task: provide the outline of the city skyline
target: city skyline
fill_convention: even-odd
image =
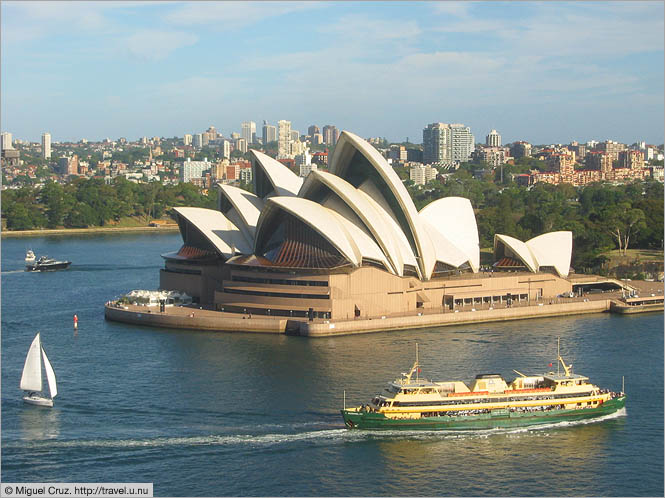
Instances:
[[[43,132],[50,131],[53,142],[156,135],[169,137],[202,132],[213,123],[225,136],[240,131],[240,123],[287,120],[298,130],[331,124],[364,136],[382,136],[391,141],[421,143],[423,128],[433,122],[465,123],[479,140],[494,128],[503,136],[503,142],[560,143],[609,139],[630,143],[641,140],[656,144],[663,143],[663,4],[658,2],[524,3],[377,3],[98,2],[10,2],[2,2],[2,129],[24,140],[39,141]]]

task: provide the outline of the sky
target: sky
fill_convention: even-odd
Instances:
[[[630,144],[639,141],[662,145],[664,132],[664,3],[659,1],[635,2],[220,2],[59,2],[1,1],[0,127],[17,138],[35,141],[47,130],[56,141],[178,136],[205,131],[211,124],[227,137],[245,121],[256,121],[259,137],[263,119],[274,125],[281,119],[291,120],[292,128],[306,134],[307,126],[331,124],[363,136],[422,143],[422,130],[429,122],[462,123],[470,127],[478,143],[494,128],[506,143],[522,139],[537,144],[610,139]]]

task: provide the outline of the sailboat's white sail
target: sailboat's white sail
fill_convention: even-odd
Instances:
[[[41,350],[44,362],[45,369],[51,397],[52,399],[58,394],[55,374],[53,369],[43,348]]]
[[[20,388],[27,391],[42,391],[41,350],[40,335],[38,333],[32,343],[28,352],[25,362],[20,384]]]

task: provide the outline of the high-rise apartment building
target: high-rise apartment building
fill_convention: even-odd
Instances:
[[[523,157],[531,157],[532,151],[532,146],[530,143],[523,141],[519,141],[513,143],[510,147],[510,155],[515,159],[519,159]]]
[[[459,124],[433,123],[423,129],[423,163],[428,164],[438,163],[445,164],[449,164],[463,162],[469,159],[475,148],[474,137],[469,127]]]
[[[437,169],[428,164],[429,165],[418,165],[410,168],[409,175],[411,180],[417,185],[424,185],[430,181],[436,178],[438,173]]]
[[[308,134],[311,138],[312,137],[316,134],[320,133],[320,131],[319,127],[315,125],[312,125],[308,127]]]
[[[451,132],[452,144],[452,161],[456,163],[468,161],[475,149],[475,140],[470,128],[461,124],[451,124],[452,134]]]
[[[390,145],[389,158],[393,160],[398,162],[407,161],[408,155],[406,147],[401,145]]]
[[[42,146],[42,159],[50,159],[52,154],[51,147],[51,134],[47,132],[43,133],[41,138]]]
[[[183,145],[188,146],[192,145],[192,142],[193,138],[191,134],[185,134],[183,138]]]
[[[264,146],[270,142],[273,142],[277,140],[277,130],[275,126],[269,124],[265,119],[263,122],[262,137]]]
[[[231,145],[230,141],[226,140],[223,140],[222,149],[222,154],[224,159],[230,159]]]
[[[206,160],[204,161],[192,161],[189,157],[188,160],[182,163],[180,167],[180,182],[190,182],[194,178],[201,178],[204,176],[204,172],[210,171],[212,167],[212,163]]]
[[[77,154],[72,156],[60,158],[58,162],[59,170],[60,174],[65,175],[74,175],[78,174],[79,163]]]
[[[295,130],[292,130],[291,133],[291,139],[292,141],[296,141],[300,139],[300,136],[299,131]]]
[[[203,144],[203,139],[202,134],[198,133],[193,135],[193,147],[198,149],[202,148]]]
[[[243,154],[247,152],[247,141],[243,138],[237,138],[235,142],[235,149],[243,153]]]
[[[598,144],[595,150],[608,154],[612,155],[612,160],[615,161],[619,159],[619,153],[627,149],[627,145],[610,140],[606,140],[606,141]]]
[[[423,163],[428,164],[439,163],[446,164],[451,162],[451,131],[448,125],[441,123],[432,123],[423,129]]]
[[[245,139],[246,143],[249,144],[254,143],[256,138],[256,123],[252,121],[247,122],[243,122],[241,125],[241,138]]]
[[[12,133],[8,132],[2,132],[1,137],[1,149],[4,150],[13,149],[12,138]]]
[[[331,125],[324,126],[322,131],[324,143],[328,145],[335,145],[339,136],[339,132],[336,127],[337,126]]]
[[[488,135],[486,137],[486,145],[492,147],[500,147],[501,145],[501,135],[494,129],[492,129]]]
[[[642,151],[629,149],[619,152],[619,159],[620,167],[625,168],[636,169],[640,169],[644,168],[644,154]]]
[[[290,145],[291,141],[291,122],[286,120],[278,120],[278,157],[289,157],[291,154],[291,149]]]

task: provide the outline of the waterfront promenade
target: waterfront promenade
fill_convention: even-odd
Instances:
[[[285,334],[315,337],[358,334],[363,333],[488,322],[497,322],[592,313],[619,311],[622,295],[622,291],[598,292],[571,298],[554,298],[537,301],[517,303],[510,306],[495,303],[461,307],[455,310],[427,309],[417,312],[345,320],[303,319],[238,314],[218,311],[197,306],[169,306],[161,313],[157,306],[124,305],[108,302],[105,307],[105,317],[109,320],[156,327],[183,329]],[[663,282],[630,281],[631,287],[636,288],[641,295],[663,295]],[[648,308],[643,311],[662,311],[662,305]]]

